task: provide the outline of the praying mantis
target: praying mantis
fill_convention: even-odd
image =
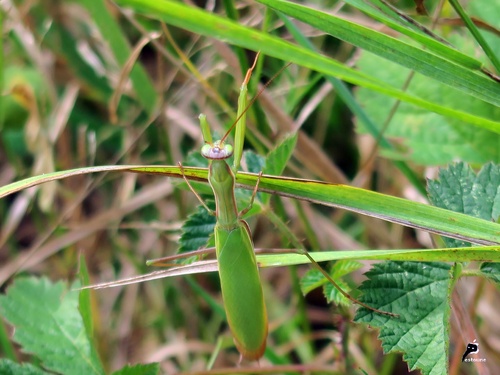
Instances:
[[[258,176],[248,207],[238,212],[235,195],[235,174],[239,168],[242,155],[246,124],[246,112],[266,86],[247,105],[247,86],[258,58],[258,54],[253,65],[248,71],[241,86],[236,120],[223,137],[219,140],[213,141],[205,114],[199,117],[203,137],[205,143],[201,150],[201,155],[209,161],[208,180],[214,194],[216,206],[215,212],[210,209],[191,185],[185,173],[183,166],[179,163],[181,175],[189,187],[207,211],[216,217],[217,221],[214,231],[215,245],[223,302],[228,323],[236,346],[241,355],[241,359],[256,360],[262,357],[265,351],[268,332],[268,320],[259,271],[249,226],[242,218],[251,208],[259,187],[262,171]],[[340,287],[299,243],[295,252],[304,255],[313,266],[347,299],[376,313],[397,318],[396,314],[376,309],[352,297]],[[160,271],[136,277],[85,287],[97,289],[124,285],[166,277]],[[162,266],[181,255],[147,261],[148,265]],[[235,130],[234,147],[225,141],[234,128]],[[228,166],[227,159],[234,155],[233,167]],[[187,252],[184,256],[192,254]]]
[[[254,360],[260,358],[263,354],[265,349],[268,330],[267,315],[261,283],[249,227],[242,217],[250,209],[256,194],[258,185],[254,189],[249,206],[239,213],[234,195],[235,183],[234,172],[238,170],[242,154],[244,133],[247,89],[248,80],[255,65],[256,59],[254,64],[248,71],[240,91],[238,114],[238,119],[235,124],[237,130],[237,134],[234,148],[224,142],[232,128],[226,134],[221,140],[213,142],[207,120],[204,115],[200,115],[200,120],[202,132],[205,143],[201,151],[202,156],[209,160],[209,183],[212,188],[216,202],[216,210],[212,212],[191,186],[188,179],[183,176],[189,187],[208,211],[217,217],[217,223],[214,229],[216,253],[219,266],[219,272],[222,294],[228,323],[233,334],[234,342],[240,353],[245,359]],[[225,161],[234,154],[234,161],[232,169]]]
[[[209,161],[209,169],[208,180],[214,194],[217,209],[213,212],[195,191],[183,172],[183,177],[191,190],[208,212],[217,217],[217,223],[214,229],[215,245],[223,300],[228,322],[236,346],[242,357],[249,360],[256,360],[262,357],[265,350],[268,331],[267,315],[259,273],[249,226],[242,218],[250,209],[258,189],[259,179],[255,187],[248,207],[238,212],[235,196],[235,174],[239,167],[242,155],[246,121],[245,114],[247,110],[247,85],[258,58],[258,54],[252,67],[248,70],[240,90],[237,118],[233,125],[221,139],[214,142],[205,115],[200,115],[200,124],[205,144],[201,150],[201,155]],[[327,273],[323,271],[325,276],[350,300],[379,313],[394,316],[393,314],[378,310],[352,298],[337,285]],[[225,142],[234,126],[236,131],[234,148]],[[234,155],[233,167],[229,166],[226,160]],[[305,252],[304,254],[321,270],[320,266]]]

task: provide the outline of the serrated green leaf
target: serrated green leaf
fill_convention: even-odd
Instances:
[[[486,262],[482,264],[481,265],[480,269],[484,276],[485,276],[490,279],[496,283],[499,288],[500,286],[500,263],[494,263]]]
[[[362,267],[362,265],[360,262],[351,260],[342,260],[334,263],[330,271],[330,275],[335,279],[340,278]]]
[[[362,322],[374,327],[380,328],[379,338],[382,342],[382,346],[385,353],[396,352],[402,352],[404,360],[408,363],[410,370],[421,369],[423,374],[434,374],[439,375],[447,373],[448,362],[449,318],[450,306],[448,302],[450,281],[450,265],[443,263],[389,262],[374,265],[366,275],[369,279],[361,285],[360,289],[363,293],[361,301],[377,309],[398,314],[400,317],[392,317],[379,314],[361,307],[356,314],[355,321]]]
[[[351,305],[351,301],[342,294],[337,287],[330,283],[326,283],[323,287],[323,293],[328,303],[332,303],[336,305],[349,306]],[[349,293],[351,289],[347,283],[340,279],[336,279],[336,282],[339,288],[341,288],[344,292]]]
[[[244,154],[246,164],[249,172],[254,173],[259,173],[263,171],[264,167],[266,164],[266,158],[263,157],[251,151],[245,151]]]
[[[348,284],[343,281],[342,277],[362,267],[362,263],[352,260],[341,260],[334,263],[330,271],[330,275],[336,282],[339,288],[341,288],[344,292],[349,293],[351,289]],[[349,306],[352,302],[342,294],[337,287],[330,283],[326,283],[323,288],[323,292],[327,300],[327,302],[345,306]]]
[[[89,338],[87,337],[84,324],[78,310],[78,293],[69,291],[63,282],[59,282],[54,284],[46,278],[39,279],[31,277],[16,279],[12,285],[7,289],[7,294],[0,297],[0,310],[5,319],[15,327],[14,340],[22,346],[24,351],[31,353],[38,357],[47,369],[65,374],[105,374],[99,361],[94,355]]]
[[[435,206],[444,208],[463,213],[468,209],[468,205],[464,206],[465,201],[463,196],[469,196],[472,190],[473,182],[475,175],[471,168],[463,162],[455,165],[451,165],[446,169],[440,169],[438,179],[436,180],[429,180],[427,185],[429,200]],[[444,241],[448,247],[463,247],[470,246],[470,243],[444,237]]]
[[[448,166],[446,169],[440,169],[439,175],[437,180],[428,180],[428,186],[429,198],[433,205],[472,216],[490,221],[496,221],[498,218],[498,210],[500,207],[500,167],[490,163],[484,166],[477,175],[474,172],[469,166],[464,163],[459,163]],[[458,247],[471,246],[471,243],[445,238],[446,246],[453,247]]]
[[[208,160],[203,157],[199,151],[195,151],[197,152],[190,152],[183,163],[183,166],[204,167],[206,168],[208,165]]]
[[[332,303],[348,306],[350,302],[333,284],[329,282],[327,278],[317,269],[311,269],[301,278],[300,283],[302,293],[305,295],[317,288],[323,286],[323,293],[328,303],[334,302]],[[349,293],[350,287],[340,278],[357,269],[361,266],[361,263],[351,260],[342,260],[336,262],[330,269],[329,274],[342,290]]]
[[[0,359],[0,374],[5,375],[50,375],[51,373],[43,371],[43,370],[36,367],[28,363],[20,364],[7,359]]]
[[[121,369],[112,373],[112,375],[157,375],[160,371],[160,367],[158,363],[152,363],[148,364],[140,364],[132,366],[128,365]]]
[[[313,290],[321,286],[327,282],[327,280],[322,273],[315,269],[309,269],[306,273],[300,280],[300,285],[302,293],[305,296]]]
[[[197,210],[187,218],[182,227],[182,233],[179,242],[180,246],[178,252],[182,253],[200,249],[206,247],[210,236],[213,235],[214,229],[216,222],[216,218],[208,213],[206,209],[202,206],[198,206]],[[207,201],[208,207],[213,206],[213,201]]]

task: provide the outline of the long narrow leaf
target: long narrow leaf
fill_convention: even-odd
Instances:
[[[403,91],[389,86],[385,83],[374,79],[332,59],[323,56],[270,35],[238,24],[200,9],[169,1],[135,0],[118,0],[117,4],[133,7],[135,11],[202,35],[214,37],[230,43],[264,53],[271,56],[298,64],[328,75],[334,76],[359,86],[363,86],[442,115],[449,116],[492,131],[500,133],[500,122],[478,116],[455,109],[436,104],[409,94]],[[413,55],[416,51],[414,47],[392,38],[390,44],[378,46],[389,59],[403,63],[418,71],[434,70],[430,73],[438,80],[493,104],[500,105],[500,85],[493,81],[461,66],[435,56],[430,56],[424,67],[418,67],[419,62]],[[289,14],[291,9],[295,10],[292,15],[298,19],[300,11],[304,10],[309,18],[319,17],[323,19],[323,13],[302,8],[295,5],[289,9],[289,3],[284,3],[285,7],[284,13]],[[370,39],[376,34],[372,31],[363,27],[360,39]],[[407,52],[411,51],[412,55],[408,59],[396,50]],[[355,25],[345,31],[347,33],[358,30],[361,26]],[[463,77],[470,77],[471,83],[464,83]],[[386,43],[379,37],[375,43]],[[435,75],[436,70],[444,74]],[[390,51],[396,55],[387,55]],[[431,63],[438,64],[430,68]]]
[[[484,75],[466,68],[416,46],[411,45],[387,35],[332,15],[286,1],[278,0],[260,0],[258,1],[336,37],[401,65],[453,87],[460,89],[469,94],[495,105],[500,105],[500,85]]]
[[[420,43],[443,58],[453,61],[462,66],[476,70],[480,70],[483,65],[480,61],[436,40],[407,23],[403,24],[399,16],[392,18],[387,15],[379,8],[375,5],[361,0],[347,0],[346,3],[360,10],[372,18],[405,35]],[[382,7],[388,8],[382,4],[384,3],[377,2]]]
[[[496,223],[428,205],[345,185],[334,184],[318,181],[264,175],[260,178],[259,191],[265,192],[344,209],[414,228],[421,229],[448,237],[484,245],[491,245],[500,244],[500,225]],[[180,167],[166,166],[104,166],[77,169],[32,177],[0,188],[0,198],[26,188],[38,185],[42,183],[80,174],[108,171],[126,171],[182,178]],[[183,167],[184,175],[191,180],[207,182],[207,170],[203,168],[193,168]],[[258,178],[256,174],[238,173],[236,179],[238,186],[252,190]]]
[[[115,20],[111,15],[105,1],[101,0],[82,0],[81,4],[87,8],[92,18],[100,29],[103,36],[107,41],[116,59],[120,64],[124,65],[131,54],[131,49],[121,30]],[[130,73],[130,77],[136,93],[138,101],[142,104],[149,114],[152,114],[157,100],[157,95],[155,91],[153,83],[142,66],[138,62],[132,69]]]
[[[491,247],[447,248],[414,250],[414,249],[380,250],[336,251],[312,252],[311,257],[317,262],[323,262],[337,260],[378,260],[407,261],[419,261],[428,262],[432,261],[451,262],[489,261],[500,262],[500,246]],[[122,286],[165,278],[218,271],[218,264],[216,260],[202,260],[183,266],[157,271],[120,280],[86,286],[81,289],[99,289]],[[294,265],[311,264],[310,260],[304,255],[296,253],[282,253],[278,254],[257,254],[257,261],[260,268],[290,266]]]

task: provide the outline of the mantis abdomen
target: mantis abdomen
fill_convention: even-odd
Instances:
[[[266,310],[260,278],[249,230],[246,222],[240,219],[232,231],[215,226],[215,240],[222,294],[228,322],[234,337],[235,344],[244,358],[251,360],[259,359],[265,350],[268,327]]]

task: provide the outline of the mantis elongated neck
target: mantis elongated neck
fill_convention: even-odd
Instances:
[[[215,198],[218,221],[217,225],[227,230],[235,229],[238,225],[238,211],[234,195],[235,181],[234,175],[230,167],[225,160],[211,160],[209,167],[209,182],[213,190]]]

